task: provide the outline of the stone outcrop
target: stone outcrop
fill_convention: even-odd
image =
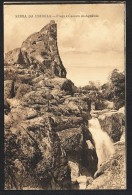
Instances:
[[[114,144],[115,149],[115,153],[108,161],[104,162],[100,168],[100,171],[98,177],[95,179],[94,179],[92,183],[88,185],[86,189],[88,189],[93,190],[91,189],[98,190],[106,190],[113,189],[115,190],[126,189],[126,163],[125,142],[120,142],[120,141]]]
[[[91,111],[91,116],[94,117],[98,118],[99,121],[101,126],[102,130],[108,133],[108,134],[114,142],[116,142],[120,140],[121,136],[125,134],[125,112],[124,107],[123,107],[118,110],[111,110],[107,109],[101,110]]]
[[[113,111],[115,112],[107,112],[103,114],[98,117],[101,127],[104,131],[108,133],[108,134],[114,142],[115,142],[119,141],[123,132],[124,120],[124,113],[122,113],[118,111]]]
[[[76,161],[79,165],[83,163],[85,157],[88,156],[92,158],[89,147],[87,149],[86,138],[84,128],[87,128],[87,118],[88,120],[87,103],[81,99],[79,104],[83,106],[78,106],[78,98],[73,97],[70,95],[68,96],[63,94],[61,98],[57,94],[53,96],[51,92],[52,90],[47,87],[43,88],[37,86],[37,91],[32,90],[35,85],[20,84],[15,93],[15,97],[6,99],[10,108],[10,112],[5,115],[5,129],[8,133],[8,129],[10,129],[11,134],[15,135],[20,147],[19,152],[19,156],[14,157],[14,160],[18,159],[23,165],[25,169],[30,165],[29,173],[32,177],[31,169],[33,169],[35,174],[33,177],[37,177],[40,182],[39,185],[44,182],[48,185],[53,185],[49,188],[58,189],[70,189],[70,185],[67,183],[70,183],[71,179],[68,161]],[[96,170],[96,164],[93,159],[93,164]],[[30,186],[33,179],[31,176],[30,181]],[[87,163],[88,157],[85,160],[85,166]],[[55,177],[56,182],[51,179]],[[48,168],[50,172],[51,170],[51,175],[49,175]],[[87,140],[91,139],[88,135]],[[46,123],[49,124],[45,127]],[[17,83],[14,84],[17,86]],[[81,125],[84,124],[84,127]]]
[[[20,64],[26,67],[30,67],[32,69],[38,68],[38,70],[40,70],[45,74],[49,76],[56,76],[65,78],[66,76],[66,71],[62,63],[61,59],[59,55],[57,44],[57,24],[53,21],[50,22],[50,23],[43,28],[38,32],[31,35],[23,42],[21,48],[18,48],[8,52],[5,56],[5,63],[9,65],[12,64]]]
[[[73,168],[69,162],[77,162],[79,170],[79,175],[83,173],[83,169],[87,170],[88,167],[92,167],[92,171],[87,174],[93,175],[97,168],[97,158],[94,143],[92,149],[86,141],[92,142],[92,139],[87,130],[90,107],[87,102],[87,98],[82,96],[78,97],[73,96],[76,89],[73,82],[66,78],[66,72],[59,55],[57,44],[57,27],[54,21],[52,21],[37,33],[35,33],[28,37],[22,44],[21,48],[7,53],[5,59],[5,108],[9,110],[5,114],[5,135],[6,139],[5,143],[6,169],[6,174],[11,173],[12,176],[6,177],[6,189],[24,189],[28,187],[32,188],[47,189],[69,189],[71,188]]]
[[[83,150],[82,146],[83,148],[83,136],[82,129],[80,128],[69,128],[71,129],[66,129],[62,131],[58,132],[58,136],[59,136],[62,148],[70,155],[70,153],[72,157],[73,155],[73,154],[81,152]]]

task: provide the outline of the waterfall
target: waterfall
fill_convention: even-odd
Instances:
[[[95,143],[95,146],[98,159],[98,169],[99,169],[101,165],[104,161],[108,160],[109,157],[114,154],[114,147],[112,142],[108,134],[102,130],[99,122],[97,118],[93,118],[89,120],[89,131],[91,132],[93,139]]]

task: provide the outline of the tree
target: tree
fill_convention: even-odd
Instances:
[[[100,88],[100,82],[98,81],[89,81],[89,84],[83,87],[83,89],[87,90],[91,90],[98,91]]]
[[[114,69],[111,74],[109,79],[109,83],[106,83],[106,84],[102,86],[102,88],[105,98],[109,100],[114,102],[115,108],[118,109],[123,106],[125,105],[125,76],[124,72],[119,72],[119,70],[118,69]]]
[[[118,109],[123,106],[125,105],[125,76],[124,72],[119,72],[119,70],[115,69],[114,69],[111,75],[111,77],[110,77],[113,89],[113,100],[115,104],[115,107]]]

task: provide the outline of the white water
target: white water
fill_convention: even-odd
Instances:
[[[112,142],[110,138],[107,133],[102,130],[99,122],[97,118],[93,118],[89,120],[89,131],[91,132],[93,139],[95,143],[95,146],[98,159],[98,170],[100,166],[104,161],[108,160],[108,158],[114,154],[114,147]]]

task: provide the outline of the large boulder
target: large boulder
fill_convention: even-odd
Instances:
[[[23,117],[21,117],[21,121],[17,122],[19,117],[20,120],[20,115],[17,119],[14,115],[13,115],[11,131],[10,135],[14,135],[16,140],[12,140],[15,142],[16,148],[15,147],[14,149],[14,153],[10,160],[12,159],[16,160],[16,156],[19,162],[20,161],[24,167],[24,168],[32,178],[33,180],[33,177],[38,178],[38,183],[42,185],[46,182],[47,186],[49,183],[53,189],[65,189],[70,188],[69,183],[70,185],[70,173],[67,159],[66,154],[61,147],[59,138],[55,132],[54,131],[54,127],[53,120],[49,117],[44,117],[32,119],[27,120],[27,122],[22,120]],[[9,151],[7,149],[6,153],[6,157],[7,159]],[[17,148],[19,152],[19,156],[17,156],[17,154],[16,150]],[[25,185],[26,187],[26,182],[23,182],[23,186]],[[12,152],[13,149],[14,148],[10,148]],[[32,179],[31,181],[30,185],[32,185]],[[21,167],[18,167],[18,171],[19,169]],[[52,186],[53,182],[55,184]],[[6,134],[8,131],[7,129]],[[9,163],[8,160],[7,163]],[[33,172],[31,171],[34,170]]]
[[[126,162],[125,143],[119,141],[114,144],[115,150],[115,154],[101,165],[100,169],[98,171],[98,176],[94,179],[92,183],[88,185],[86,189],[93,190],[91,189],[98,190],[104,190],[108,189],[108,190],[112,189],[115,190],[126,189]]]
[[[97,157],[95,146],[90,133],[86,128],[85,125],[82,125],[78,128],[72,128],[66,129],[57,133],[60,139],[60,142],[62,147],[66,153],[68,157],[69,161],[73,162],[71,164],[70,162],[71,168],[71,175],[73,180],[74,176],[73,177],[72,173],[74,174],[74,170],[72,165],[75,163],[78,167],[79,171],[78,169],[79,174],[84,174],[88,176],[93,176],[97,169],[98,158]],[[76,170],[75,171],[76,173]]]
[[[73,115],[74,116],[62,116],[64,117],[60,116],[52,116],[53,119],[55,123],[57,133],[59,131],[61,131],[66,129],[75,128],[79,128],[82,124],[84,122],[82,117],[78,117]]]
[[[82,151],[83,143],[83,136],[82,129],[80,128],[73,128],[69,129],[66,129],[57,133],[60,139],[60,142],[63,149],[70,155],[71,154],[72,156],[72,153],[78,153]]]
[[[5,125],[6,129],[10,129],[11,133],[16,136],[16,144],[19,149],[19,155],[13,155],[13,163],[16,159],[28,172],[25,174],[29,174],[28,181],[28,185],[35,187],[36,184],[40,186],[42,188],[47,190],[50,185],[49,189],[69,189],[70,187],[69,183],[74,171],[72,167],[69,167],[68,159],[74,162],[79,164],[79,169],[84,158],[81,156],[90,156],[84,161],[88,161],[84,164],[90,164],[89,158],[94,158],[91,156],[90,149],[86,145],[84,137],[85,137],[82,127],[82,123],[85,127],[87,126],[88,112],[87,108],[83,105],[87,103],[82,99],[77,99],[69,95],[69,96],[62,94],[62,97],[57,96],[60,94],[53,95],[49,92],[51,91],[48,87],[42,89],[41,87],[35,90],[36,82],[32,85],[21,83],[16,86],[15,97],[11,98],[7,98],[8,103],[11,109],[7,116],[5,114]],[[21,182],[23,187],[27,187],[25,183]],[[34,176],[36,183],[35,185],[33,181],[32,181]],[[19,173],[22,174],[20,170],[18,165],[17,165]],[[32,167],[35,173],[32,176]],[[28,176],[23,175],[23,179]],[[61,99],[64,101],[62,105]],[[84,151],[84,143],[86,147]],[[46,182],[46,186],[42,185]],[[78,173],[81,173],[81,168]],[[87,139],[91,139],[88,136]],[[59,156],[56,158],[57,154]],[[72,172],[70,176],[70,171]]]
[[[116,142],[120,140],[122,133],[123,132],[122,127],[124,119],[124,114],[121,113],[117,111],[113,112],[107,112],[103,114],[102,114],[98,117],[102,130],[103,130],[108,133],[108,134],[114,142]]]
[[[74,83],[70,80],[69,79],[56,77],[56,78],[46,80],[46,86],[58,89],[63,90],[67,92],[67,94],[74,94],[75,90],[75,88]]]

